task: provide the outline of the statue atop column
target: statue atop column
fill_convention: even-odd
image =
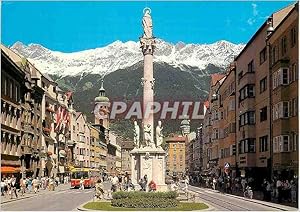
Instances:
[[[157,148],[161,147],[163,140],[163,136],[162,131],[163,129],[161,121],[158,121],[158,126],[156,128],[156,146]]]
[[[150,8],[145,8],[143,12],[144,12],[144,17],[143,15],[142,23],[144,31],[143,39],[144,38],[151,38],[153,37],[152,30],[153,26],[152,25],[152,19],[150,15],[151,11]]]
[[[149,124],[145,126],[144,127],[144,138],[146,147],[151,147],[152,143],[151,145],[152,142],[151,137],[152,139],[151,135],[151,131],[152,129],[150,124]]]
[[[136,147],[139,148],[140,146],[140,128],[137,123],[137,121],[134,121],[134,142]]]

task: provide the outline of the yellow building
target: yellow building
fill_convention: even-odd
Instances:
[[[96,128],[92,126],[90,126],[91,131],[90,142],[90,167],[93,168],[99,168],[100,153],[100,149],[99,145],[96,144],[99,143],[99,130]]]
[[[168,153],[167,162],[167,170],[166,168],[168,175],[178,176],[183,175],[184,175],[185,171],[185,137],[176,135],[176,136],[166,138],[167,148]]]

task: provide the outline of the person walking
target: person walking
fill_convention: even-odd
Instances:
[[[23,178],[20,179],[20,184],[21,196],[24,196],[26,189],[26,178],[21,179]]]
[[[291,199],[292,203],[296,203],[297,201],[297,187],[299,186],[297,186],[295,181],[293,180],[291,180]]]
[[[27,178],[27,188],[29,192],[30,194],[32,190],[32,178]]]
[[[11,200],[13,197],[14,194],[16,198],[18,198],[17,191],[17,186],[16,177],[15,179],[14,175],[12,175],[11,181],[10,185],[11,183]]]
[[[78,189],[83,190],[84,190],[84,181],[83,177],[81,177],[80,182],[80,188]]]
[[[276,191],[277,195],[276,196],[279,204],[280,203],[282,202],[282,189],[283,185],[281,180],[279,178],[276,182]]]
[[[5,183],[3,177],[1,180],[1,186],[0,184],[1,188],[1,196],[6,196],[4,195],[5,187]]]

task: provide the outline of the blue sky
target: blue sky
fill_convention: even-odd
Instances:
[[[292,3],[291,1],[259,2],[257,1],[239,2],[152,2],[148,1],[130,2],[66,2],[2,2],[2,28],[1,41],[6,45],[11,45],[17,41],[20,41],[26,44],[33,43],[38,43],[50,49],[65,52],[72,52],[104,46],[117,40],[126,41],[131,40],[138,41],[138,37],[142,35],[142,29],[141,22],[143,8],[147,6],[152,9],[153,29],[155,36],[169,42],[176,43],[180,41],[187,43],[212,43],[219,40],[226,40],[236,43],[246,43],[266,19],[270,14]]]

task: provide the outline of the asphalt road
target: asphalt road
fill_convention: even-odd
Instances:
[[[90,189],[81,190],[77,189],[70,189],[59,191],[50,192],[44,193],[40,195],[25,199],[21,199],[13,202],[5,203],[1,205],[1,211],[68,211],[77,210],[78,206],[92,199],[95,193],[94,187]],[[104,183],[104,189],[109,188],[110,184]]]
[[[197,200],[204,201],[202,202],[207,203],[210,205],[216,209],[214,210],[229,211],[279,211],[283,210],[296,211],[297,209],[298,208],[294,208],[277,204],[267,202],[245,199],[247,198],[239,197],[239,198],[231,195],[227,195],[213,191],[209,189],[205,189],[192,186],[189,186],[189,190],[195,192]]]

